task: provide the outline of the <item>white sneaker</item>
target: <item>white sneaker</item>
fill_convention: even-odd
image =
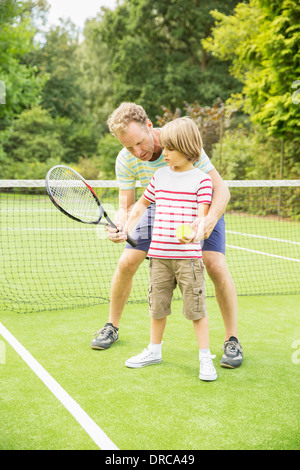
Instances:
[[[130,368],[140,368],[145,366],[154,364],[159,363],[163,360],[161,354],[157,354],[152,351],[151,351],[148,346],[142,353],[129,359],[125,362],[125,365]]]
[[[200,358],[200,369],[199,378],[204,381],[213,381],[217,379],[217,373],[213,364],[212,359],[216,357],[215,355],[210,355],[208,356],[204,356]]]

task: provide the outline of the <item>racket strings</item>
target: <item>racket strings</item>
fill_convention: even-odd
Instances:
[[[58,205],[68,213],[84,222],[94,222],[98,220],[100,216],[100,210],[98,204],[89,188],[86,185],[76,174],[66,168],[54,168],[50,177],[49,184],[53,198]]]

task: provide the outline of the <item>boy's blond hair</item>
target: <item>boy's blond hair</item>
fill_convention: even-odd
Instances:
[[[198,127],[192,119],[187,117],[182,117],[169,122],[160,130],[160,145],[170,150],[176,150],[184,154],[188,160],[194,162],[200,159],[202,148],[202,139]]]
[[[121,134],[126,132],[128,124],[133,121],[141,125],[146,127],[148,117],[143,107],[135,103],[129,102],[124,102],[108,117],[107,123],[109,130],[112,135],[117,136],[117,134]]]

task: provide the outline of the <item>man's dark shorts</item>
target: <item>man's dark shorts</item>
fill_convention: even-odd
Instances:
[[[141,250],[147,252],[148,252],[150,246],[153,226],[155,214],[155,204],[150,204],[146,211],[143,215],[135,229],[131,235],[133,239],[137,240],[138,243],[136,247],[133,247],[127,243],[125,248]],[[225,225],[224,214],[219,220],[209,238],[204,241],[202,248],[203,251],[211,251],[220,252],[225,255]]]

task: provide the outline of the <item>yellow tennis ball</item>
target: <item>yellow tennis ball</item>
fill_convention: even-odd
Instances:
[[[176,230],[176,237],[179,239],[188,239],[192,234],[192,228],[187,224],[182,224],[178,226]]]

